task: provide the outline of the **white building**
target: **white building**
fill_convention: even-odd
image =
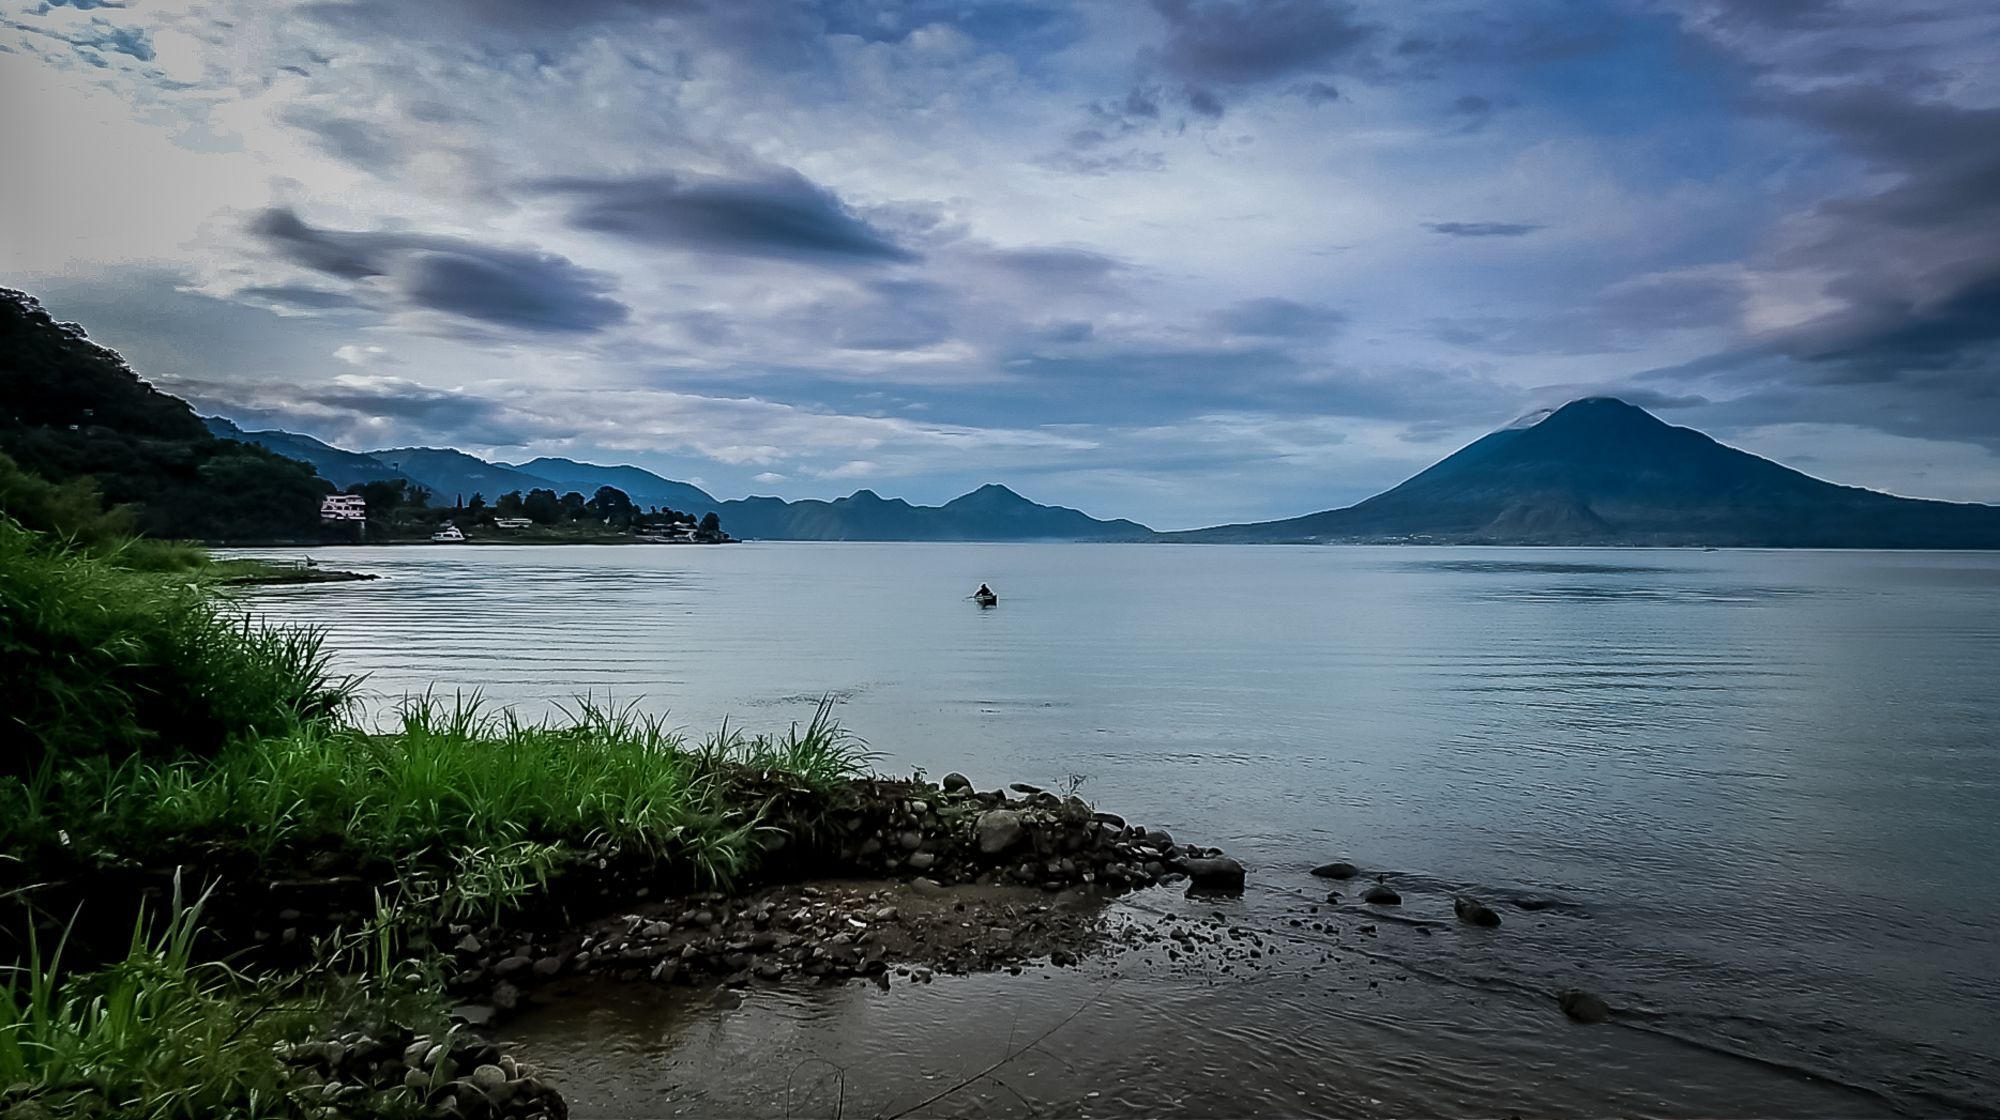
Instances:
[[[324,523],[355,522],[366,522],[366,503],[361,495],[335,494],[323,498],[319,519]]]
[[[534,524],[532,519],[525,517],[497,517],[494,522],[497,528],[505,530],[522,530],[532,528]]]

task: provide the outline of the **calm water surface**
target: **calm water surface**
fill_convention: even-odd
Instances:
[[[972,977],[915,989],[756,993],[738,1010],[664,1009],[650,990],[519,1025],[589,1115],[832,1113],[835,1091],[797,1069],[840,1066],[847,1114],[888,1113],[990,1063],[1008,1036],[1028,1038],[1088,1002],[1058,1035],[1057,1060],[1023,1058],[1003,1091],[989,1080],[936,1106],[939,1113],[1307,1113],[1990,1114],[2000,1110],[2000,913],[1991,866],[2000,841],[2000,558],[1993,555],[1282,547],[770,543],[729,547],[439,547],[321,550],[321,563],[381,573],[381,582],[259,592],[254,607],[273,618],[316,622],[381,704],[424,690],[472,692],[535,713],[583,693],[666,711],[695,733],[731,722],[782,727],[829,694],[891,772],[964,770],[981,788],[1085,775],[1084,795],[1123,815],[1228,849],[1252,866],[1252,888],[1230,919],[1271,929],[1326,889],[1305,870],[1336,856],[1396,874],[1409,918],[1449,919],[1453,892],[1560,900],[1495,932],[1386,925],[1362,976],[1303,961],[1223,984],[1125,958],[1054,977]],[[1553,1010],[1552,991],[1591,988],[1630,1013],[1616,1027],[1576,1028]],[[1160,890],[1124,906],[1128,916],[1188,905]],[[962,597],[984,579],[1003,599],[983,612]]]

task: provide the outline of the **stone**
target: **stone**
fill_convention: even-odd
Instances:
[[[469,955],[479,954],[483,949],[483,945],[478,938],[469,932],[456,943],[454,947],[458,952]]]
[[[1044,792],[1042,788],[1025,782],[1016,782],[1010,784],[1008,788],[1013,791],[1028,796],[1032,796]]]
[[[1489,928],[1498,927],[1501,923],[1500,916],[1490,908],[1476,900],[1468,897],[1454,898],[1454,912],[1460,920],[1472,925]]]
[[[1002,853],[1018,844],[1026,833],[1020,814],[1012,810],[1000,809],[986,811],[978,816],[975,827],[979,848],[982,854],[993,855]]]
[[[535,961],[532,967],[533,972],[538,976],[545,977],[552,977],[560,973],[563,967],[563,962],[559,957],[549,956]]]
[[[1376,884],[1365,891],[1362,897],[1364,902],[1379,905],[1399,905],[1402,900],[1400,894],[1385,884]]]
[[[671,926],[664,922],[654,921],[648,923],[640,929],[639,936],[650,939],[664,938],[672,932]]]
[[[923,839],[920,833],[912,830],[902,832],[898,837],[899,844],[903,850],[913,852],[922,847]]]
[[[884,906],[874,911],[873,919],[878,922],[886,922],[895,920],[899,913],[897,908],[893,906]]]
[[[1599,997],[1582,989],[1570,989],[1561,993],[1558,998],[1559,1006],[1569,1018],[1578,1022],[1595,1024],[1607,1021],[1611,1015],[1610,1007]]]
[[[1316,877],[1344,880],[1352,878],[1359,874],[1359,870],[1355,865],[1342,861],[1338,861],[1318,866],[1312,869],[1311,874]]]
[[[491,1064],[481,1064],[472,1071],[469,1080],[473,1087],[490,1098],[504,1088],[508,1080],[505,1073],[499,1066]]]
[[[945,775],[942,779],[941,786],[946,792],[954,792],[971,791],[973,787],[971,780],[961,773],[953,772]]]
[[[503,1011],[509,1011],[515,1009],[519,1004],[521,997],[520,991],[513,983],[502,982],[495,985],[490,994],[489,999],[493,1006]]]
[[[910,802],[910,811],[913,815],[922,816],[929,813],[931,806],[927,801],[921,800],[914,800]]]
[[[909,885],[914,893],[925,896],[935,896],[944,894],[947,890],[942,884],[933,879],[920,877],[912,880]]]
[[[937,859],[936,854],[928,851],[916,851],[908,858],[907,863],[912,870],[921,871],[930,869],[935,863]]]
[[[493,975],[501,977],[506,977],[525,969],[532,967],[534,962],[528,957],[523,955],[513,955],[498,961],[493,967]]]
[[[1181,866],[1190,878],[1192,888],[1199,891],[1240,892],[1244,888],[1245,870],[1241,863],[1230,857],[1187,859]]]
[[[1171,853],[1174,846],[1174,840],[1170,833],[1160,829],[1147,829],[1144,834],[1146,843],[1166,853]]]

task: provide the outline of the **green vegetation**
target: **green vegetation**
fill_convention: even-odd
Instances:
[[[866,756],[823,707],[809,724],[774,737],[723,732],[694,747],[654,718],[582,704],[564,723],[527,724],[506,713],[482,715],[475,701],[450,706],[422,700],[407,705],[396,730],[374,734],[343,724],[302,723],[286,734],[239,738],[214,758],[80,762],[64,771],[60,781],[22,783],[0,826],[0,844],[19,852],[48,851],[64,833],[70,846],[94,851],[192,857],[216,847],[252,855],[263,867],[283,867],[336,853],[356,866],[396,865],[407,884],[434,891],[440,917],[498,914],[581,857],[620,856],[682,867],[707,884],[727,885],[754,864],[765,819],[757,794],[772,775],[791,788],[824,794],[862,773]]]
[[[66,485],[87,481],[103,501],[129,507],[130,528],[148,537],[215,540],[318,539],[318,501],[331,487],[309,466],[251,445],[215,439],[185,401],[157,390],[132,371],[118,354],[92,342],[77,325],[57,322],[31,296],[0,287],[0,450],[33,474]],[[69,491],[67,501],[80,501],[84,490]]]
[[[262,734],[281,734],[331,718],[343,705],[350,684],[334,676],[315,633],[258,629],[231,615],[201,581],[120,566],[131,549],[107,544],[96,557],[0,516],[0,678],[9,682],[8,703],[0,718],[0,775],[22,776],[75,759],[146,752],[157,756],[212,755],[233,739]]]
[[[726,887],[752,872],[765,852],[822,823],[869,757],[822,705],[811,721],[779,735],[748,735],[728,729],[691,744],[656,718],[581,702],[561,720],[530,724],[471,702],[413,701],[392,728],[363,728],[348,714],[353,682],[336,677],[314,631],[257,628],[218,599],[205,555],[190,548],[188,563],[129,566],[134,547],[84,484],[53,486],[14,472],[9,508],[35,512],[41,531],[0,516],[0,676],[12,684],[0,755],[0,902],[0,942],[26,948],[0,968],[0,1117],[300,1116],[321,1103],[284,1055],[340,1030],[427,1030],[444,1020],[435,944],[450,922],[499,922],[558,888],[564,876],[612,861],[682,881]],[[219,961],[242,948],[202,922],[200,905],[159,907],[132,893],[133,936],[122,958],[66,964],[63,939],[37,935],[47,881],[85,885],[114,870],[182,868],[237,902],[305,869],[366,871],[377,887],[375,916],[315,936],[305,971],[238,970]],[[88,888],[101,921],[107,888]],[[372,1114],[376,1101],[342,1114]]]
[[[309,987],[295,978],[254,978],[196,954],[203,900],[184,906],[178,892],[153,931],[142,913],[124,956],[101,970],[80,973],[64,969],[62,944],[46,956],[32,943],[26,961],[0,970],[0,1110],[10,1116],[120,1117],[189,1120],[226,1115],[297,1116],[315,1088],[294,1083],[282,1058],[288,1048],[357,1022],[356,1008],[441,1022],[434,1001],[392,974],[361,976],[340,987]],[[370,997],[359,1005],[350,998],[359,990]]]

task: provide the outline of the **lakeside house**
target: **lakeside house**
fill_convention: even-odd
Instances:
[[[502,530],[525,530],[533,527],[534,523],[532,519],[527,517],[498,517],[494,519],[495,527]]]
[[[431,535],[432,543],[463,543],[466,539],[463,533],[454,525],[448,522]]]
[[[361,495],[333,494],[323,498],[320,510],[320,519],[323,524],[348,523],[364,523],[366,519],[366,501]]]

